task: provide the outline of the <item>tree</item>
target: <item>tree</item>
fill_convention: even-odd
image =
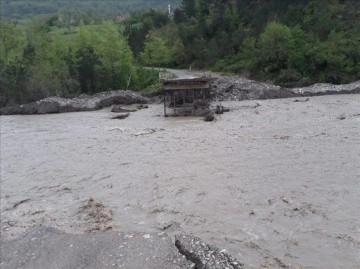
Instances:
[[[339,16],[338,14],[341,13],[343,6],[340,5],[338,1],[311,0],[308,4],[304,9],[303,22],[304,28],[310,32],[316,33],[316,34],[320,39],[322,41],[326,40],[328,36],[333,30],[337,31],[344,30],[345,26],[343,16]]]
[[[186,57],[185,52],[185,47],[181,39],[179,38],[177,38],[174,43],[171,49],[171,53],[173,56],[173,64],[177,65],[178,66],[184,64],[184,61]]]
[[[259,50],[257,46],[257,39],[253,37],[249,37],[245,38],[242,44],[239,56],[240,60],[239,66],[244,69],[250,70],[251,71],[255,71],[257,67],[259,59]]]
[[[81,91],[85,93],[94,93],[97,88],[97,83],[96,85],[97,80],[96,78],[97,66],[99,63],[99,57],[96,53],[93,47],[87,46],[79,49],[76,53],[77,68],[78,78],[79,84],[80,82]]]
[[[11,23],[7,22],[1,22],[0,20],[0,30],[1,28],[0,35],[0,59],[4,61],[5,62],[10,58],[11,58],[13,54],[11,52],[15,50],[20,46],[23,41],[21,37],[21,35],[15,25]]]
[[[196,13],[195,6],[195,0],[183,0],[181,6],[184,11],[185,14],[188,19],[195,16],[195,11]]]
[[[182,9],[178,8],[176,8],[174,12],[174,21],[177,25],[178,24],[186,22],[186,18],[185,13]]]
[[[164,39],[157,35],[155,31],[151,31],[148,35],[145,43],[143,52],[140,54],[140,58],[142,62],[146,65],[153,66],[158,66],[167,65],[171,60],[171,56],[170,51],[167,47]]]
[[[8,62],[5,68],[5,72],[6,80],[9,88],[11,89],[9,98],[10,98],[16,103],[24,103],[27,93],[27,83],[29,79],[30,75],[28,66],[25,60],[19,57],[15,57],[14,59]]]
[[[263,68],[265,72],[275,72],[288,67],[288,60],[291,48],[293,46],[290,28],[278,22],[274,21],[267,24],[264,32],[260,34],[259,38],[260,60]]]
[[[326,41],[317,43],[311,50],[311,65],[315,74],[318,74],[315,79],[337,84],[351,81],[358,78],[360,54],[360,47],[359,43],[347,37],[345,32],[340,32],[332,31]]]
[[[205,18],[208,14],[208,5],[207,0],[197,0],[195,3],[195,13],[197,20],[204,20]]]
[[[124,36],[120,33],[118,31],[116,27],[113,23],[105,22],[103,29],[102,38],[100,39],[98,51],[100,57],[100,61],[102,65],[102,72],[104,75],[103,81],[105,82],[103,87],[114,89],[126,88],[131,80],[135,80],[136,78],[135,64],[132,52]]]
[[[307,75],[309,70],[308,65],[306,61],[306,53],[313,42],[299,25],[296,26],[291,28],[290,27],[291,39],[292,39],[291,46],[291,50],[289,51],[288,66],[296,70],[301,74],[303,75]]]
[[[97,91],[100,84],[99,71],[101,68],[100,56],[98,52],[99,40],[99,34],[96,32],[94,32],[84,26],[81,26],[78,35],[74,41],[74,45],[75,52],[73,56],[75,60],[75,67],[76,71],[77,79],[80,85],[81,92],[88,93],[93,93]]]

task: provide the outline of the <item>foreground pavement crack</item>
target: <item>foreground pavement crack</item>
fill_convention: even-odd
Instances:
[[[176,239],[175,241],[175,245],[181,254],[185,256],[186,259],[195,264],[195,265],[194,269],[204,269],[204,266],[201,260],[196,254],[189,251],[181,244],[180,240]]]

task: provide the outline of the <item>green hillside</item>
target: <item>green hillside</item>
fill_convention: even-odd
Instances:
[[[166,9],[168,0],[88,1],[16,1],[2,0],[2,12],[8,19],[0,20],[0,106],[33,101],[50,95],[71,96],[83,93],[89,94],[110,89],[129,89],[142,90],[157,81],[157,74],[141,66],[209,69],[226,73],[241,74],[260,80],[270,80],[282,86],[300,86],[320,82],[339,84],[360,79],[360,0],[182,0],[173,11],[173,16],[169,16]],[[144,9],[158,7],[130,14],[125,14],[133,10]],[[117,19],[117,15],[126,15],[125,18]]]
[[[174,11],[174,19],[165,26],[147,29],[146,33],[151,33],[145,39],[144,27],[133,27],[131,20],[127,21],[127,26],[130,46],[145,64],[152,64],[150,49],[158,47],[163,48],[163,54],[169,53],[172,57],[165,57],[163,61],[159,58],[156,65],[166,65],[212,69],[218,71],[247,74],[256,79],[273,81],[284,86],[292,86],[308,84],[319,82],[344,83],[360,79],[360,0],[354,0],[199,0],[183,0],[181,6]]]
[[[108,17],[120,14],[129,14],[134,12],[152,8],[166,10],[169,2],[168,0],[103,0],[101,1],[95,0],[32,0],[1,0],[0,5],[1,17],[8,19],[19,19],[30,16],[63,12],[70,12],[74,14],[79,13],[87,13],[92,16],[101,17]],[[178,6],[181,0],[171,0],[170,3],[174,6]]]

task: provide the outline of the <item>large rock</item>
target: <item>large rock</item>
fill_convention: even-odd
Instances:
[[[267,83],[255,81],[240,77],[222,77],[212,82],[212,87],[215,99],[237,101],[244,100],[267,99],[287,98],[305,96],[310,96],[330,94],[345,94],[360,93],[360,81],[355,82],[348,84],[339,85],[325,84],[316,84],[308,87],[298,88],[281,88],[280,86],[272,85]]]
[[[83,95],[76,98],[69,99],[58,97],[51,97],[43,99],[39,101],[23,105],[19,105],[0,109],[0,114],[4,115],[17,114],[35,114],[58,113],[82,111],[91,111],[96,110],[116,104],[122,104],[147,103],[148,99],[140,95],[130,91],[109,91],[96,94],[92,96]]]

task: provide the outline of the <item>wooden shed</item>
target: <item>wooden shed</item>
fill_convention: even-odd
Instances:
[[[175,115],[182,114],[186,115],[194,112],[196,108],[196,104],[200,102],[205,103],[210,97],[210,85],[208,80],[205,76],[200,78],[174,79],[163,80],[164,104],[164,115],[166,118],[168,108],[172,110]]]

